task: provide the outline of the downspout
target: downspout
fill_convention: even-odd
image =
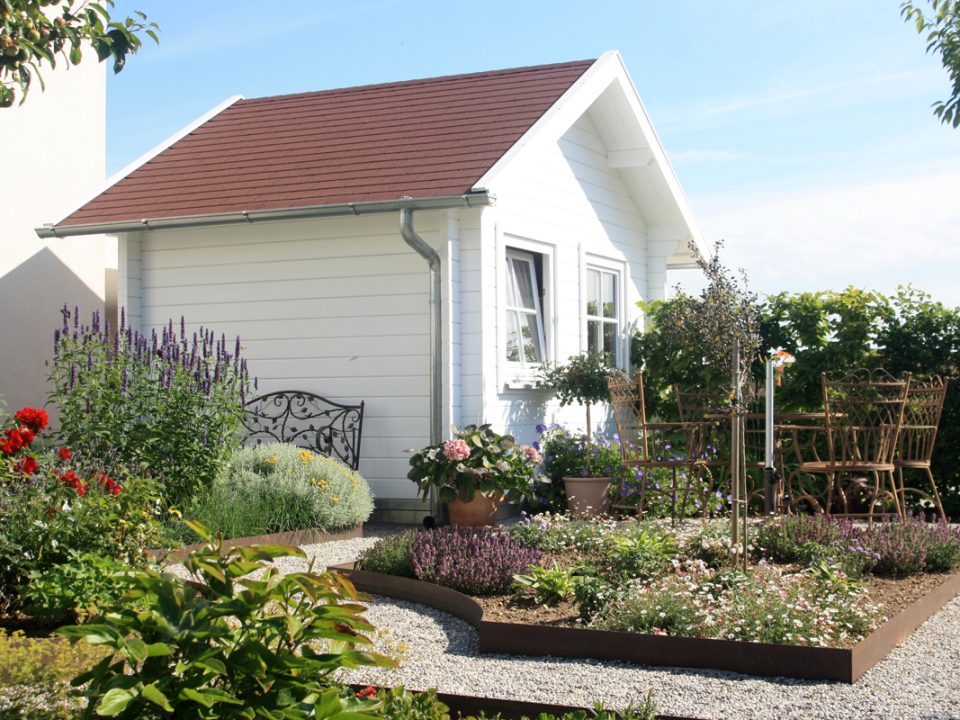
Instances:
[[[400,223],[401,235],[406,243],[428,262],[430,273],[430,399],[430,445],[438,445],[442,440],[442,371],[443,353],[441,304],[442,300],[441,287],[441,260],[437,251],[423,240],[415,231],[413,225],[413,210],[407,206],[400,210]],[[435,491],[431,486],[430,499],[430,514],[436,520],[438,513],[438,503]]]

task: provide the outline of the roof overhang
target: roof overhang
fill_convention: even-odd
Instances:
[[[48,238],[106,234],[113,235],[130,232],[163,230],[289,220],[298,220],[328,217],[366,215],[398,211],[405,208],[413,210],[435,210],[484,207],[494,204],[495,197],[484,189],[477,189],[472,192],[460,195],[426,198],[402,198],[390,201],[363,202],[281,209],[241,211],[201,215],[195,215],[83,225],[44,225],[34,229],[40,238]]]

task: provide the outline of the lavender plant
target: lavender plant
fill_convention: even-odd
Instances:
[[[541,562],[542,553],[538,550],[526,547],[509,535],[490,528],[473,528],[457,526],[448,526],[432,531],[420,533],[415,539],[410,550],[411,565],[417,578],[473,595],[492,595],[506,592],[512,584],[514,575],[524,573],[532,566]]]
[[[149,337],[127,325],[123,309],[117,333],[93,311],[89,326],[80,322],[79,309],[62,308],[63,326],[54,333],[54,356],[51,366],[52,399],[60,409],[60,439],[73,449],[117,467],[135,468],[161,481],[166,502],[181,503],[198,488],[210,484],[237,443],[237,432],[250,383],[246,362],[242,357],[239,337],[230,347],[225,336],[203,328],[188,334],[183,317],[177,331],[172,320],[158,332],[155,328]]]

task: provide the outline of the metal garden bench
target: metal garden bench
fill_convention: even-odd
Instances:
[[[257,443],[274,441],[290,443],[340,460],[356,471],[359,463],[364,409],[364,401],[357,405],[344,405],[308,392],[287,390],[268,393],[250,400],[245,406],[243,424],[248,432],[248,439]]]

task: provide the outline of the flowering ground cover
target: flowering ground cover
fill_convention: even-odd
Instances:
[[[960,531],[957,527],[916,521],[863,527],[823,518],[794,517],[768,520],[753,529],[752,564],[746,572],[731,567],[727,524],[688,523],[679,531],[664,524],[575,519],[562,515],[540,515],[505,530],[450,527],[386,538],[361,558],[362,569],[415,577],[475,595],[488,620],[572,626],[653,634],[829,647],[852,647],[881,624],[940,583],[960,565]]]

